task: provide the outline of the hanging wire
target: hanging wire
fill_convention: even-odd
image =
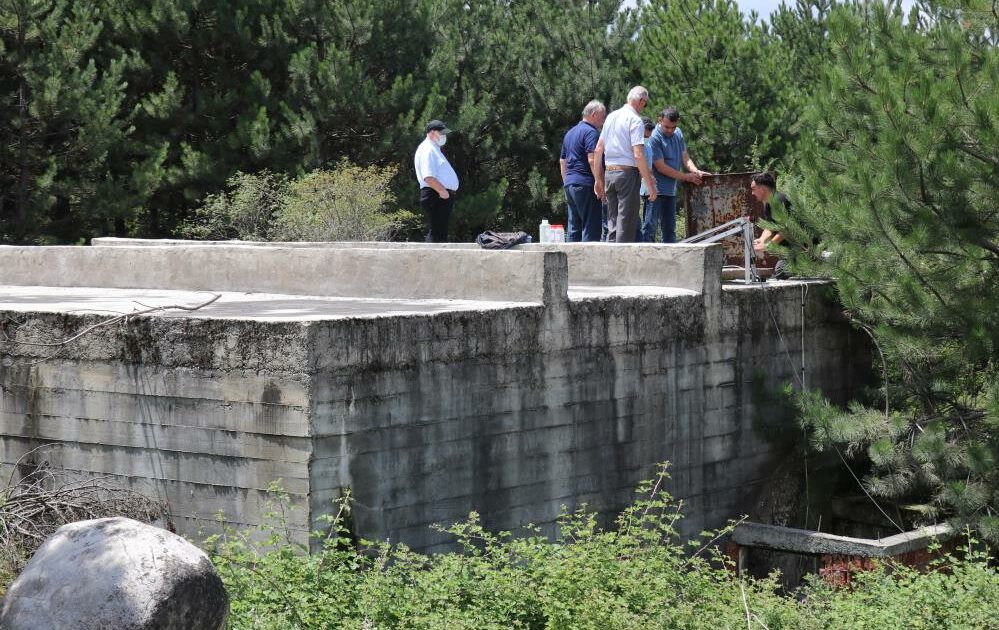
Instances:
[[[802,343],[801,372],[799,376],[790,354],[788,347],[769,299],[767,287],[765,283],[762,287],[765,303],[781,343],[785,357],[792,369],[792,374],[803,392],[805,388],[805,335],[804,300],[808,292],[803,289],[802,296],[801,311]],[[854,471],[836,444],[831,443],[844,466],[870,501],[887,520],[902,533],[906,532],[900,525],[893,520],[869,492]],[[887,396],[887,368],[880,348],[872,333],[868,330],[882,359],[885,379],[886,414],[888,418],[889,410]],[[806,482],[806,524],[808,516],[808,509],[807,505],[808,497],[807,462],[806,457]],[[807,453],[807,439],[805,447]]]

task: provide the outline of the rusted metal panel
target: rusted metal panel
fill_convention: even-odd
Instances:
[[[753,197],[750,187],[752,172],[708,175],[704,177],[701,186],[685,184],[684,189],[687,237],[694,235],[742,216],[750,216],[754,221],[760,218],[763,212],[763,204]],[[726,264],[744,266],[744,254],[741,236],[733,236],[720,241],[725,248]],[[756,261],[759,267],[773,267],[777,259],[768,253],[762,256],[758,255]],[[755,233],[758,237],[762,231],[759,227],[755,227]]]

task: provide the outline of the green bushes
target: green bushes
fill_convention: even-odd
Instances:
[[[181,228],[181,235],[186,238],[218,240],[236,239],[245,240],[318,241],[375,241],[391,239],[395,233],[414,220],[417,216],[407,211],[387,212],[396,200],[389,186],[397,169],[390,167],[362,167],[343,161],[332,171],[318,170],[291,181],[286,176],[265,171],[257,174],[238,173],[227,181],[227,191],[208,196],[203,204],[195,210],[193,219]]]
[[[354,628],[503,629],[507,628],[568,629],[711,628],[849,628],[988,627],[987,611],[999,607],[999,579],[981,554],[964,561],[949,560],[951,570],[924,576],[905,569],[873,572],[858,579],[854,591],[834,591],[817,583],[793,598],[777,594],[775,580],[756,581],[735,579],[714,547],[715,536],[681,545],[674,529],[682,514],[669,496],[659,489],[665,473],[654,483],[643,484],[635,503],[621,514],[611,532],[597,527],[595,516],[583,510],[562,515],[555,540],[548,540],[533,527],[519,534],[486,532],[476,515],[447,528],[461,550],[428,557],[402,547],[363,542],[355,546],[343,526],[350,503],[345,500],[320,551],[310,556],[300,547],[288,543],[279,526],[240,535],[231,532],[208,540],[211,553],[232,597],[231,629]]]

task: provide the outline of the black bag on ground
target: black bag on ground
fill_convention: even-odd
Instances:
[[[476,242],[479,246],[485,249],[507,249],[515,245],[527,242],[529,238],[527,233],[522,231],[514,232],[497,232],[489,230],[478,235]]]

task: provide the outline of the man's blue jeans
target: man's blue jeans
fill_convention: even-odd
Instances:
[[[676,241],[676,197],[659,195],[654,202],[646,202],[644,210],[644,218],[642,228],[642,242],[655,242],[657,232],[661,225],[664,243],[672,243]]]
[[[593,186],[575,185],[569,185],[564,187],[568,208],[568,231],[567,238],[568,242],[592,242],[601,240],[601,203],[594,193]]]

